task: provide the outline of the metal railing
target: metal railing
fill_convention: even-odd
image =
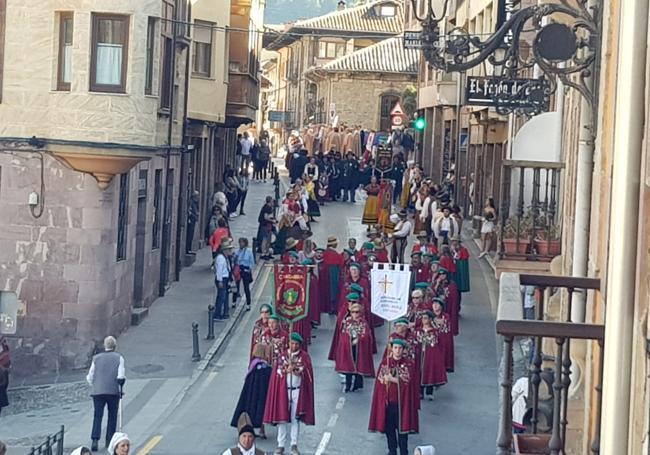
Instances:
[[[64,439],[65,427],[62,425],[59,431],[53,435],[49,435],[45,441],[38,446],[31,448],[29,455],[63,455],[64,451]]]
[[[499,257],[535,260],[549,260],[561,253],[561,235],[558,217],[560,210],[560,191],[562,172],[565,163],[507,160],[503,162],[499,233]]]
[[[531,361],[528,367],[529,393],[527,401],[528,417],[524,422],[525,432],[516,436],[521,442],[532,436],[542,453],[554,455],[564,454],[568,421],[568,407],[572,362],[570,354],[571,340],[591,340],[598,344],[597,374],[594,387],[596,411],[590,449],[592,455],[600,454],[600,435],[602,376],[605,325],[576,323],[570,322],[574,292],[600,291],[600,279],[568,277],[564,276],[520,275],[505,272],[501,277],[499,307],[496,326],[497,333],[502,337],[504,349],[500,369],[500,416],[496,455],[511,454],[513,449],[513,426],[512,403],[513,373],[513,344],[516,337],[530,337],[534,341]],[[561,322],[544,320],[545,308],[544,296],[547,289],[565,289],[567,293],[567,303]],[[533,320],[524,320],[520,286],[533,286],[541,291]],[[544,403],[540,403],[540,387],[545,381],[550,383],[549,413],[543,412]],[[556,340],[554,348],[547,356],[543,351],[544,338]],[[553,366],[550,370],[542,370],[543,360],[551,361]],[[543,417],[546,425],[540,425]]]

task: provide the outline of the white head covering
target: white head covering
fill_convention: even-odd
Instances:
[[[80,446],[82,447],[79,447],[72,452],[71,453],[70,455],[82,455],[82,449],[84,449],[84,446]]]
[[[113,455],[119,443],[123,441],[131,441],[126,433],[116,432],[111,439],[111,440],[108,446],[108,451],[110,455]]]

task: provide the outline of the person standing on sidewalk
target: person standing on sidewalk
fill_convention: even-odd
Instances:
[[[245,215],[244,206],[249,186],[250,181],[248,169],[246,168],[241,170],[239,178],[240,196],[240,206],[239,215]]]
[[[250,138],[248,132],[244,132],[241,141],[240,139],[241,149],[241,169],[248,169],[251,159],[251,150],[253,146],[253,142]]]
[[[272,241],[272,237],[275,224],[276,223],[274,213],[274,201],[272,196],[267,196],[264,204],[260,211],[258,218],[259,227],[258,232],[258,237],[261,249],[261,259],[268,260],[273,258],[272,254],[270,254],[270,249]]]
[[[199,191],[193,191],[192,196],[189,203],[188,210],[187,226],[186,245],[186,253],[190,255],[193,251],[192,247],[195,231],[195,227],[198,220],[199,210]]]
[[[229,318],[228,298],[229,284],[232,274],[229,257],[232,255],[233,247],[232,241],[228,238],[224,238],[221,243],[215,262],[215,284],[217,288],[217,293],[216,297],[214,319],[217,320],[224,320]]]
[[[98,451],[98,443],[101,436],[102,421],[104,412],[104,407],[108,407],[108,418],[105,442],[107,448],[116,431],[119,401],[121,397],[121,389],[125,382],[125,365],[124,358],[115,351],[117,343],[115,337],[109,336],[104,339],[104,352],[95,355],[86,379],[91,388],[91,394],[94,406],[94,417],[91,435],[93,452]]]
[[[250,285],[253,280],[252,275],[252,271],[255,265],[255,258],[252,250],[249,246],[248,238],[243,237],[238,240],[239,248],[235,253],[234,261],[236,267],[239,267],[240,280],[236,282],[236,295],[239,296],[240,282],[243,282],[243,286],[246,299],[246,310],[250,312],[251,302],[251,298]]]

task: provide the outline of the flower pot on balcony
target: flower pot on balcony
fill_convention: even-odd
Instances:
[[[530,244],[530,240],[526,239],[521,239],[517,240],[516,238],[505,238],[501,241],[503,242],[504,252],[506,255],[511,254],[526,254],[528,250]]]
[[[545,434],[514,434],[514,440],[515,454],[520,455],[536,455],[548,453],[548,447],[551,435]]]
[[[561,254],[561,240],[544,240],[536,237],[535,242],[535,247],[538,254],[542,256],[557,256]]]

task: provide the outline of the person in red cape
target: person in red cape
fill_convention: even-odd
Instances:
[[[445,268],[439,267],[436,277],[434,279],[434,287],[436,296],[442,298],[445,303],[445,308],[446,312],[449,316],[452,333],[456,337],[459,333],[458,291],[455,283],[448,278],[448,272]]]
[[[349,264],[346,275],[347,277],[340,289],[337,308],[337,315],[342,312],[346,313],[348,309],[345,303],[345,296],[353,291],[351,289],[351,284],[357,284],[363,289],[363,293],[361,296],[361,304],[367,308],[366,319],[367,321],[371,314],[368,302],[370,294],[370,284],[368,279],[362,275],[362,267],[358,262],[353,262]]]
[[[455,281],[456,273],[457,271],[453,256],[450,247],[447,245],[442,245],[441,252],[439,260],[439,267],[446,269],[448,272],[450,281]]]
[[[389,254],[385,244],[382,240],[378,238],[373,241],[374,248],[374,252],[377,258],[377,262],[382,263],[390,263]]]
[[[359,293],[355,292],[351,292],[345,297],[346,305],[347,307],[345,311],[341,311],[337,316],[337,321],[336,321],[329,352],[328,359],[333,361],[336,359],[336,355],[339,342],[340,332],[342,323],[345,318],[350,314],[349,312],[353,304],[358,304],[361,298]],[[354,285],[356,289],[357,285]]]
[[[404,350],[408,347],[408,343],[402,339],[397,338],[390,342],[390,351],[383,359],[378,369],[372,399],[369,424],[369,431],[385,433],[387,440],[389,455],[397,455],[398,446],[401,455],[408,455],[408,435],[419,432],[419,424],[418,409],[413,399],[413,388],[417,387],[414,380],[412,363],[404,354]]]
[[[428,310],[432,309],[431,303],[425,298],[425,291],[428,286],[428,283],[416,283],[415,289],[411,292],[411,302],[409,308],[409,321],[414,324],[416,328],[420,328],[421,324],[422,315]]]
[[[268,324],[269,318],[272,314],[272,309],[271,305],[265,303],[260,306],[260,318],[254,323],[251,340],[250,356],[250,360],[254,359],[253,358],[252,354],[254,346],[262,342],[263,337],[268,328]]]
[[[320,283],[317,271],[318,269],[313,260],[307,258],[303,263],[303,265],[311,266],[309,271],[310,275],[309,304],[309,315],[308,319],[312,326],[318,326],[321,324],[320,309]]]
[[[324,302],[326,311],[330,314],[336,314],[336,300],[339,295],[339,291],[341,271],[343,264],[343,258],[336,250],[338,243],[337,238],[332,236],[328,238],[327,247],[323,254],[321,283],[327,294],[328,300]]]
[[[419,391],[420,367],[419,359],[417,353],[418,345],[414,330],[411,330],[411,325],[407,317],[403,317],[394,321],[394,332],[389,335],[389,341],[396,339],[403,339],[407,344],[404,354],[411,362],[413,370],[413,380],[415,385],[412,389],[414,394],[412,398],[418,409],[420,408]],[[384,354],[385,355],[389,354],[387,350]]]
[[[418,341],[420,363],[421,367],[421,381],[420,398],[427,396],[429,400],[433,400],[433,390],[438,387],[447,383],[447,376],[445,362],[445,354],[438,337],[438,330],[433,326],[434,313],[431,311],[425,311],[422,317],[422,325],[416,332],[416,337]]]
[[[443,350],[445,358],[445,365],[447,372],[454,372],[454,338],[452,333],[448,314],[444,312],[444,300],[440,298],[434,298],[433,303],[433,312],[434,316],[433,321],[433,326],[437,329],[438,340]]]
[[[438,255],[438,249],[434,243],[429,242],[429,236],[426,231],[421,231],[417,233],[417,238],[418,242],[414,244],[412,248],[412,252],[419,252],[423,254],[430,253],[434,255]]]
[[[283,454],[286,444],[288,427],[290,427],[291,455],[299,455],[298,442],[300,424],[315,425],[314,388],[314,377],[311,356],[303,349],[304,341],[298,333],[292,333],[290,337],[289,348],[280,355],[274,365],[274,370],[271,375],[264,415],[264,423],[278,425],[277,445],[276,454]]]
[[[278,358],[287,348],[289,334],[281,325],[280,318],[274,314],[269,317],[268,323],[268,327],[262,338],[262,343],[269,347],[268,348],[270,353],[270,359],[272,366],[276,362]]]
[[[345,374],[346,379],[344,393],[353,392],[359,389],[363,388],[363,376],[373,377],[375,372],[374,368],[371,329],[364,317],[364,307],[358,303],[351,305],[350,315],[345,318],[341,324],[339,340],[336,352],[336,359],[335,370],[341,374]]]
[[[430,282],[431,278],[431,272],[430,267],[422,263],[422,253],[418,252],[413,252],[411,255],[411,264],[412,276],[414,280],[414,283],[426,282]]]

